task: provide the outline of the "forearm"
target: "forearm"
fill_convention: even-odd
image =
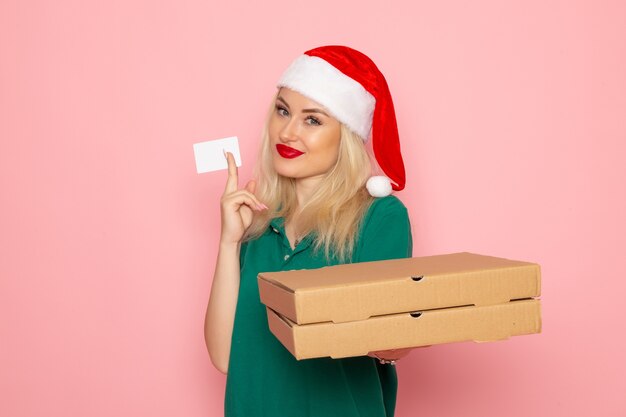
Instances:
[[[217,369],[223,373],[227,373],[234,319],[238,296],[240,279],[239,256],[240,244],[228,244],[220,243],[212,285],[205,320],[205,341],[212,362]]]

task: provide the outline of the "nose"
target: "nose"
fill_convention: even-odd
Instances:
[[[295,117],[291,117],[290,119],[286,121],[280,130],[279,137],[280,141],[284,143],[296,141],[298,139],[297,124],[296,126],[297,121]]]

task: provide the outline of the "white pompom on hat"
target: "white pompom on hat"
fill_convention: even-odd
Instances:
[[[370,58],[360,52],[346,46],[330,45],[312,49],[295,59],[285,71],[277,84],[277,88],[286,87],[302,94],[324,106],[338,120],[366,141],[371,137],[375,159],[386,176],[374,176],[369,179],[366,186],[370,194],[375,197],[383,197],[390,194],[392,190],[400,191],[405,187],[405,171],[401,153],[394,107],[389,89],[385,78]]]

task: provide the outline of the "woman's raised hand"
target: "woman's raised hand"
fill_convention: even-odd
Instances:
[[[259,201],[254,194],[256,184],[254,180],[249,181],[246,185],[244,189],[238,189],[238,176],[237,167],[233,155],[229,152],[225,152],[225,156],[228,164],[228,175],[225,190],[221,198],[221,243],[236,243],[240,242],[245,232],[251,224],[253,217],[253,211],[260,211],[268,208]]]

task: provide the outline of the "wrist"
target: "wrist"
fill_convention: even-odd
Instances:
[[[238,250],[240,247],[241,242],[239,241],[229,241],[221,239],[219,245],[219,250],[222,251]]]

